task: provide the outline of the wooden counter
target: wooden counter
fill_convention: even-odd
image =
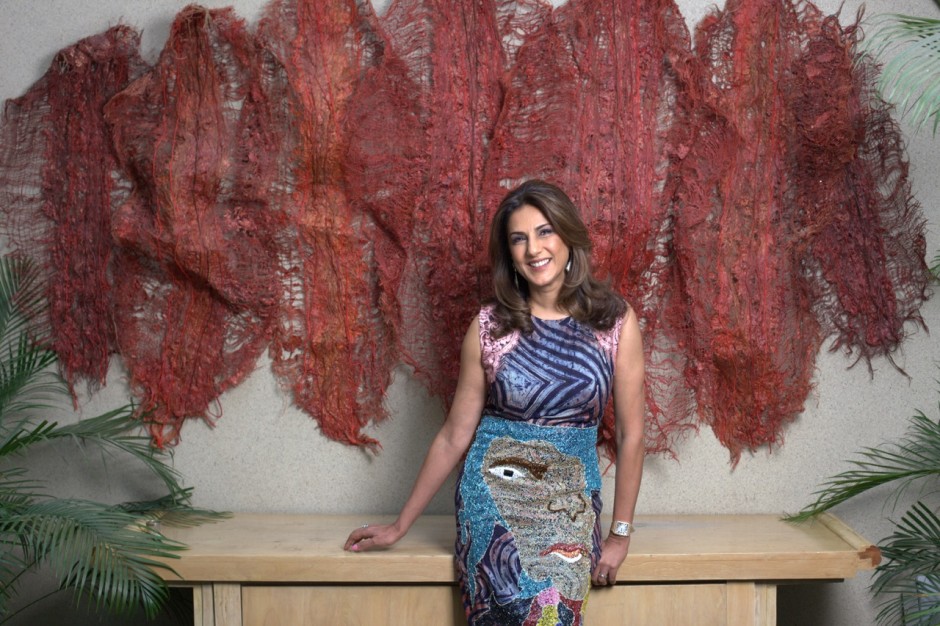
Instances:
[[[389,521],[382,517],[237,514],[232,519],[192,528],[166,530],[167,535],[190,546],[181,559],[168,561],[180,578],[167,574],[169,582],[194,587],[197,626],[326,625],[450,626],[464,624],[453,568],[454,520],[449,516],[423,516],[401,542],[388,551],[353,554],[341,550],[347,533],[362,523]],[[629,557],[620,571],[616,587],[593,590],[587,599],[586,624],[612,625],[619,624],[775,625],[777,585],[782,582],[843,580],[879,564],[880,551],[833,516],[825,514],[812,524],[790,525],[770,515],[682,516],[638,517]]]

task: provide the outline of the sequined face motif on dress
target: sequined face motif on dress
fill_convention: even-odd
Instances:
[[[493,440],[484,458],[483,475],[497,509],[513,534],[522,567],[530,578],[537,581],[551,579],[562,595],[570,599],[583,600],[590,569],[590,546],[583,543],[583,537],[590,537],[594,522],[594,513],[589,499],[585,494],[586,487],[584,465],[578,457],[561,453],[553,444],[542,440],[523,442],[507,437]]]

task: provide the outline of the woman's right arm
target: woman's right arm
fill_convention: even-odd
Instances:
[[[403,537],[437,492],[470,446],[484,407],[486,391],[486,382],[482,362],[478,318],[474,318],[464,338],[461,349],[460,369],[454,401],[444,424],[432,442],[411,492],[396,521],[388,525],[372,525],[354,530],[345,542],[344,550],[359,551],[389,547]]]

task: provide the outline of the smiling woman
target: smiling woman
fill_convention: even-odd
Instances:
[[[570,199],[557,186],[533,179],[508,192],[492,220],[490,253],[496,302],[483,306],[467,333],[462,348],[460,377],[451,413],[431,447],[412,493],[394,524],[359,527],[351,533],[344,547],[353,552],[391,546],[405,534],[449,473],[463,459],[456,496],[457,522],[456,565],[466,613],[470,626],[516,626],[545,623],[578,626],[591,585],[612,585],[629,548],[629,536],[640,482],[644,450],[643,352],[636,315],[617,294],[591,276],[588,233]],[[598,427],[612,394],[615,398],[617,471],[613,516],[616,521],[605,541],[600,527],[601,481],[597,455]]]

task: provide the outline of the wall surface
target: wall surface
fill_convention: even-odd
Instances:
[[[361,515],[363,522],[378,514],[395,512],[406,496],[428,444],[444,418],[441,407],[401,368],[388,395],[392,418],[373,431],[384,447],[378,457],[324,439],[313,420],[292,406],[286,394],[276,386],[267,361],[261,361],[248,381],[220,398],[215,426],[193,421],[184,427],[174,464],[194,488],[197,505],[239,511],[345,513]],[[937,419],[940,342],[940,298],[934,298],[921,309],[932,336],[916,329],[894,358],[907,377],[885,360],[875,362],[872,376],[863,363],[855,367],[841,355],[823,351],[817,362],[815,389],[802,416],[787,429],[784,445],[743,457],[735,470],[730,467],[727,454],[707,429],[685,439],[678,448],[678,461],[655,457],[647,459],[637,515],[641,533],[644,513],[792,513],[807,504],[814,489],[825,478],[847,468],[846,460],[858,449],[899,435],[916,408]],[[19,96],[43,74],[57,50],[120,21],[144,30],[143,50],[149,61],[155,59],[175,14],[186,2],[175,0],[0,0],[0,99]],[[875,610],[867,590],[868,575],[842,584],[794,587],[781,593],[780,624],[854,626],[874,623]],[[148,489],[146,479],[113,481],[122,472],[120,460],[112,461],[107,471],[84,469],[89,461],[52,449],[37,462],[38,471],[55,479],[61,492],[111,499],[140,496],[139,489]],[[906,130],[914,191],[928,218],[928,253],[931,259],[940,248],[940,161],[934,157],[940,139]],[[836,512],[870,540],[879,541],[890,532],[889,518],[904,511],[883,508],[884,493],[840,507]],[[83,402],[82,413],[89,416],[126,401],[121,363],[114,362],[106,389]],[[933,0],[872,0],[866,10],[869,16],[884,12],[903,12],[940,17]],[[211,7],[233,4],[240,15],[255,22],[263,0],[205,1]],[[691,29],[714,3],[703,0],[678,0]],[[451,513],[452,480],[431,504],[430,513]],[[59,623],[60,619],[35,609],[25,623]],[[853,19],[861,3],[847,0],[842,9],[843,22]],[[826,0],[818,4],[826,12],[838,11],[840,0]],[[606,497],[611,499],[612,475],[605,479]],[[387,2],[376,0],[380,11]]]

